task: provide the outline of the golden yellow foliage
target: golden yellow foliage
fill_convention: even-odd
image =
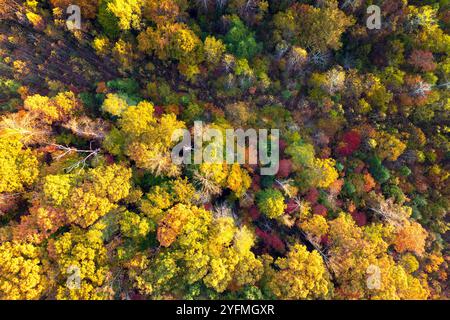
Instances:
[[[25,299],[30,300],[35,299],[39,299],[46,289],[48,289],[44,267],[41,261],[41,249],[31,244],[18,242],[5,242],[0,245],[0,299],[14,300]]]
[[[58,93],[55,97],[51,98],[37,94],[27,97],[24,102],[24,108],[27,110],[36,112],[42,116],[42,120],[46,121],[47,123],[51,123],[55,121],[59,121],[66,120],[71,117],[79,106],[79,103],[75,96],[73,92],[67,91],[69,92],[64,92]]]
[[[25,187],[31,185],[37,179],[39,171],[37,158],[35,157],[30,149],[23,149],[23,144],[16,138],[12,136],[6,137],[0,136],[0,150],[3,150],[0,154],[0,193],[5,192],[18,192],[23,191]]]
[[[106,98],[103,103],[102,106],[102,110],[111,114],[115,116],[120,116],[128,107],[128,103],[127,105],[126,101],[116,94],[110,94],[112,93],[108,94],[107,94]]]
[[[237,197],[241,197],[247,190],[250,187],[251,183],[251,179],[246,170],[242,169],[241,168],[239,164],[233,164],[227,178],[227,186],[235,193]]]
[[[67,232],[55,240],[51,240],[49,247],[49,252],[52,258],[56,261],[60,276],[61,285],[58,286],[56,299],[101,299],[108,298],[108,293],[102,290],[102,286],[106,285],[107,275],[109,269],[107,263],[107,252],[102,239],[102,232],[98,228],[94,228],[86,232],[78,228],[74,228],[69,232]],[[68,278],[74,270],[78,271],[76,276],[79,276],[79,287],[70,287],[66,285]]]
[[[305,246],[296,243],[290,250],[285,258],[278,258],[274,263],[280,270],[274,273],[272,278],[269,283],[269,287],[277,298],[282,299],[310,299],[325,298],[330,295],[330,279],[324,263],[320,254],[316,251],[308,252]]]

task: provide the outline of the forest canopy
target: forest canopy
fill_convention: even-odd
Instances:
[[[450,180],[450,6],[447,0],[280,0],[0,0],[0,299],[244,299],[448,299]],[[236,161],[178,163],[171,154],[178,142],[171,139],[177,130],[184,130],[190,138],[200,120],[204,129],[224,133],[229,129],[279,130],[279,140],[271,133],[267,138],[277,144],[277,174],[264,174],[265,163],[240,163]],[[379,28],[369,27],[368,5],[379,7]],[[244,144],[243,151],[247,156],[254,151],[251,144]],[[212,142],[205,145],[212,154],[218,150]],[[263,151],[274,156],[273,145]]]

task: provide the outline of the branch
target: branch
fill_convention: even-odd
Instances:
[[[101,150],[100,148],[94,149],[90,146],[90,149],[79,149],[71,147],[61,145],[57,144],[50,144],[55,147],[59,150],[64,151],[62,154],[59,155],[54,159],[59,160],[65,156],[70,154],[74,152],[77,153],[84,154],[88,153],[87,154],[84,158],[77,162],[67,168],[66,167],[67,172],[70,172],[75,169],[80,167],[80,165],[82,170],[86,165],[86,162],[91,158],[96,157]]]

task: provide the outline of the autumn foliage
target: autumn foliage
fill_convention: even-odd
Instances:
[[[448,1],[399,1],[139,0],[0,0],[0,300],[56,300],[139,299],[143,300],[352,299],[395,300],[448,299],[448,213],[450,209],[450,94],[450,47]],[[381,29],[368,29],[368,5],[381,6]],[[80,6],[81,29],[68,28],[68,5]],[[242,130],[247,139],[228,142],[227,133]],[[232,147],[243,151],[245,162],[229,154]],[[205,137],[210,128],[223,136]],[[265,174],[269,165],[277,172]]]

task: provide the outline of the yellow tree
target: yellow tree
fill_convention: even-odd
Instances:
[[[330,228],[329,235],[330,242],[329,255],[329,264],[333,270],[337,286],[335,292],[337,298],[350,299],[426,299],[429,294],[427,284],[419,278],[415,277],[407,272],[401,264],[397,264],[388,253],[388,248],[392,241],[395,229],[392,225],[372,224],[361,228],[356,225],[352,217],[347,214],[342,214],[337,218],[329,223]]]
[[[212,66],[216,66],[221,60],[224,53],[226,49],[225,46],[220,39],[216,39],[216,38],[212,36],[207,36],[204,42],[204,50],[205,58],[206,62],[212,65]]]
[[[386,159],[390,161],[396,161],[401,154],[403,153],[406,148],[406,144],[405,144],[400,140],[393,135],[389,134],[385,132],[379,132],[375,138],[377,143],[375,150],[379,158],[383,160]]]
[[[24,101],[24,107],[26,110],[33,111],[39,114],[44,121],[50,124],[56,121],[63,121],[67,120],[79,109],[81,105],[73,92],[70,91],[66,92],[62,92],[51,98],[37,94],[27,97]]]
[[[136,162],[136,166],[150,171],[156,175],[176,176],[180,174],[180,166],[172,162],[171,153],[172,147],[176,145],[177,141],[172,141],[172,135],[176,129],[184,128],[184,123],[177,120],[175,114],[165,114],[159,118],[154,117],[154,108],[152,104],[143,100],[136,106],[131,106],[122,112],[118,123],[120,131],[115,133],[120,137],[118,146],[113,145],[118,143],[114,141],[108,148],[120,149],[124,148],[126,155]],[[106,141],[112,141],[107,138]]]
[[[84,228],[88,227],[111,210],[117,207],[117,202],[127,197],[131,188],[130,179],[132,170],[121,165],[114,164],[109,166],[102,166],[88,170],[79,174],[70,174],[50,175],[46,176],[43,188],[44,197],[44,202],[51,206],[63,209],[66,213],[68,223],[75,223]]]
[[[111,94],[107,94],[106,98],[103,103],[102,106],[102,110],[111,114],[115,116],[120,116],[128,107],[128,105],[126,101],[116,94],[115,94],[109,93]]]
[[[319,8],[304,4],[297,3],[293,5],[285,11],[279,13],[274,16],[275,34],[275,39],[280,40],[284,39],[295,45],[299,45],[305,48],[310,48],[314,51],[318,51],[322,52],[328,49],[339,49],[342,45],[340,40],[341,34],[354,23],[351,18],[345,15],[343,11],[339,10],[337,1],[327,1],[323,6]]]
[[[110,297],[111,292],[108,288],[107,278],[109,270],[107,262],[107,250],[103,243],[102,234],[102,226],[100,225],[86,231],[75,227],[55,239],[50,240],[48,246],[49,256],[56,265],[56,270],[59,275],[58,280],[60,283],[57,289],[56,298],[61,300],[70,299],[92,300],[103,299]]]
[[[201,280],[206,286],[218,292],[222,292],[231,286],[238,287],[255,284],[263,274],[263,264],[251,251],[255,238],[252,232],[244,226],[239,229],[231,216],[222,216],[214,218],[212,212],[191,205],[177,204],[166,212],[158,224],[158,231],[157,235],[161,245],[165,247],[155,258],[149,270],[141,272],[137,278],[141,284],[142,290],[148,294],[157,295],[172,290],[181,279],[189,285]],[[185,268],[175,268],[175,265],[183,265]]]
[[[279,190],[275,189],[267,189],[258,192],[256,196],[256,201],[259,208],[263,214],[270,218],[276,218],[282,216],[286,207],[286,203],[285,205],[283,194]]]
[[[272,277],[269,281],[268,286],[276,297],[280,299],[317,299],[329,297],[331,293],[330,289],[332,285],[330,281],[329,275],[324,262],[320,254],[316,251],[308,252],[305,246],[298,244],[294,244],[285,258],[278,258],[274,263],[280,271],[274,271]]]
[[[139,25],[142,13],[141,12],[142,0],[103,0],[107,2],[107,9],[116,17],[118,21],[118,25],[121,30],[129,30],[132,28],[139,29]]]
[[[198,199],[195,188],[190,184],[186,178],[184,179],[179,178],[175,180],[171,180],[151,188],[150,190],[141,201],[140,208],[142,213],[157,223],[164,217],[166,210],[179,203],[188,205]]]
[[[5,242],[0,245],[0,299],[13,300],[26,300],[39,299],[48,287],[48,282],[47,277],[42,259],[42,253],[40,248],[28,243],[18,242]]]
[[[154,54],[161,60],[173,60],[179,63],[178,67],[182,74],[190,78],[199,73],[198,64],[202,62],[203,58],[203,43],[193,31],[189,27],[182,23],[167,23],[162,25],[157,25],[156,28],[149,27],[138,35],[138,47],[141,52],[149,54]]]
[[[250,187],[251,183],[251,179],[246,170],[241,168],[239,164],[233,164],[231,167],[229,174],[227,178],[227,187],[231,189],[236,195],[237,197],[241,197],[247,190]]]
[[[37,158],[35,157],[30,149],[24,149],[22,144],[17,136],[0,136],[0,150],[3,150],[0,154],[0,193],[5,192],[19,192],[23,191],[25,187],[29,186],[36,181],[39,171],[39,166]]]

